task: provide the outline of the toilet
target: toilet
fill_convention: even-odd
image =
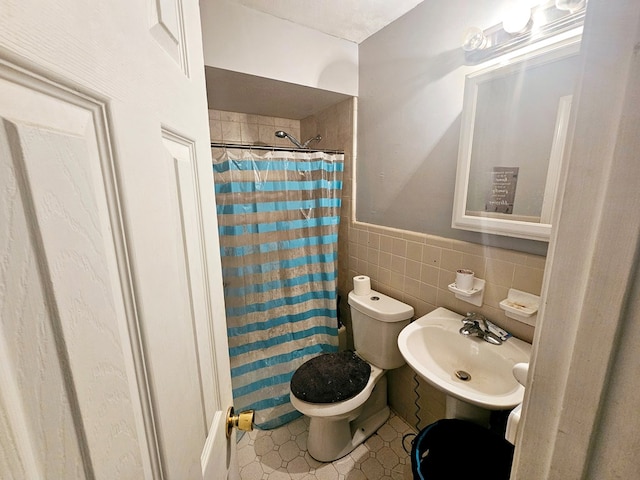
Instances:
[[[297,410],[310,418],[307,448],[310,455],[320,462],[331,462],[348,454],[382,426],[389,417],[390,411],[387,402],[387,387],[386,370],[397,368],[405,363],[397,345],[397,338],[401,330],[408,324],[414,313],[412,307],[381,293],[371,290],[365,295],[356,295],[353,291],[349,293],[348,302],[350,306],[355,352],[342,352],[322,354],[308,361],[296,370],[290,382],[291,403]]]

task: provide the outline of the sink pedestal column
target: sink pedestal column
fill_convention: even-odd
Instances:
[[[449,395],[446,395],[446,404],[445,417],[450,419],[452,418],[468,420],[484,427],[489,427],[490,411],[485,409],[463,401]]]

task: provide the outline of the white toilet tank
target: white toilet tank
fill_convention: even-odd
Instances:
[[[354,345],[356,352],[364,359],[374,365],[383,369],[391,369],[401,367],[405,362],[398,348],[397,339],[400,332],[409,323],[414,311],[411,306],[378,292],[372,290],[366,295],[356,295],[353,291],[349,293],[348,302],[351,308],[351,314]]]

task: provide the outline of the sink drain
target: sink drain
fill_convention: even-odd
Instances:
[[[456,377],[461,380],[463,381],[467,381],[471,380],[471,376],[468,372],[461,370],[457,370],[455,373]]]

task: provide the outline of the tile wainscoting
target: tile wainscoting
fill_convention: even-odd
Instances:
[[[499,302],[507,297],[509,287],[540,295],[545,264],[545,257],[423,234],[356,222],[352,222],[348,231],[348,278],[340,283],[342,288],[341,317],[349,330],[350,324],[346,296],[352,288],[352,278],[357,275],[371,276],[372,288],[404,302],[414,307],[416,318],[426,314],[438,307],[444,307],[461,314],[471,311],[479,312],[523,340],[531,342],[533,338],[534,328],[506,317],[499,307]],[[414,428],[420,429],[445,415],[445,395],[417,377],[407,365],[389,372],[389,401],[392,408]],[[474,271],[477,277],[487,280],[483,307],[477,307],[457,299],[446,287],[455,280],[455,269],[468,268]]]

